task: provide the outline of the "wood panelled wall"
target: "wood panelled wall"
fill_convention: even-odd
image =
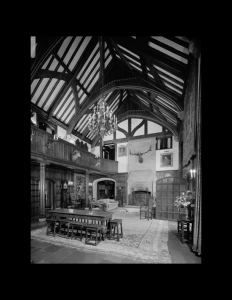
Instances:
[[[117,187],[124,187],[125,191],[125,197],[124,202],[127,203],[127,185],[128,173],[121,173],[114,175],[110,176],[110,178],[114,179],[116,182],[116,197],[117,195]]]
[[[60,169],[57,169],[46,166],[45,169],[45,180],[49,180],[53,182],[54,186],[54,197],[55,195],[54,203],[56,208],[61,206],[61,189],[62,181],[66,180],[67,181],[71,179],[72,182],[74,177],[72,172]],[[40,179],[40,166],[35,165],[31,165],[31,179],[32,177],[35,182],[35,179],[38,183]],[[68,191],[67,189],[68,194],[74,191],[74,187],[72,186],[68,186]],[[34,197],[31,197],[31,206],[34,206]],[[32,189],[32,183],[31,185],[31,191]]]
[[[173,170],[175,171],[171,170],[168,170],[164,171],[156,171],[156,180],[158,180],[165,177],[165,174],[169,173],[170,175],[171,173],[171,177],[181,177],[181,171],[179,170]]]

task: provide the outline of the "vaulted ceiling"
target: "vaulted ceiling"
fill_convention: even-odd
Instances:
[[[190,61],[189,46],[190,37],[176,36],[105,36],[101,37],[93,36],[64,36],[60,37],[36,37],[36,45],[35,57],[31,59],[31,108],[46,119],[66,129],[68,134],[72,133],[91,144],[96,143],[98,138],[89,132],[87,124],[89,115],[93,113],[93,108],[104,95],[108,106],[118,118],[118,123],[129,117],[137,117],[150,120],[166,128],[178,137],[180,124],[178,113],[184,109],[184,98],[189,72]]]

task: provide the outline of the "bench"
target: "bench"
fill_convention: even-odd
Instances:
[[[46,235],[50,234],[48,233],[53,233],[53,236],[55,236],[55,231],[57,227],[58,229],[59,224],[58,220],[54,218],[48,218],[46,219],[47,223],[47,228]]]
[[[102,238],[103,242],[104,241],[107,229],[105,225],[93,224],[85,224],[86,237],[85,244],[87,244],[94,245],[90,242],[92,241],[96,242],[93,244],[96,246]],[[92,233],[96,234],[95,235],[95,241],[92,237]],[[88,232],[90,235],[90,237],[88,237]],[[99,235],[99,241],[98,238],[98,233]]]

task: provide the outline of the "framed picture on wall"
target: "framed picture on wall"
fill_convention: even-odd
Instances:
[[[118,149],[118,157],[128,156],[127,155],[127,146],[119,146]]]
[[[168,167],[173,167],[173,153],[162,153],[164,154],[160,154],[160,166],[165,168]]]

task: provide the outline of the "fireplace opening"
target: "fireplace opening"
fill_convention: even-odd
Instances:
[[[138,190],[140,191],[133,191],[131,195],[131,197],[129,197],[129,205],[134,205],[139,206],[143,204],[147,204],[147,202],[150,195],[151,197],[151,192],[142,190]]]

